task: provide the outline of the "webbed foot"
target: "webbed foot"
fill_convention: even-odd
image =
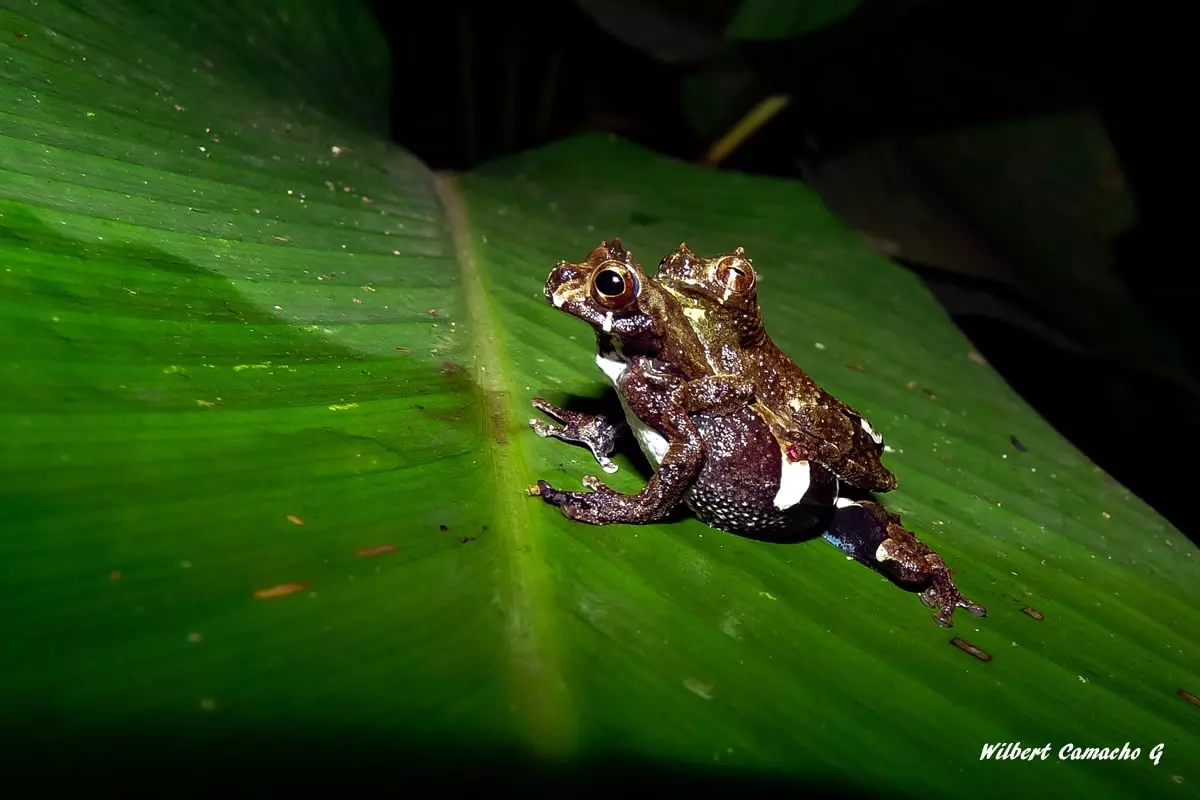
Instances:
[[[605,472],[614,473],[618,470],[618,466],[608,458],[615,446],[615,440],[624,427],[624,423],[612,423],[601,415],[593,415],[572,411],[554,406],[539,398],[532,398],[531,405],[562,423],[562,426],[553,426],[536,419],[529,419],[529,425],[542,438],[551,437],[586,445]]]

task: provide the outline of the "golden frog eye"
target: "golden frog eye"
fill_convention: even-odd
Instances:
[[[626,304],[636,296],[638,288],[637,277],[623,266],[614,264],[596,271],[593,276],[592,283],[593,294],[597,301],[607,308],[617,308]]]
[[[747,260],[743,258],[731,257],[720,260],[715,275],[718,284],[730,293],[739,294],[746,294],[753,289],[755,282],[755,273]]]

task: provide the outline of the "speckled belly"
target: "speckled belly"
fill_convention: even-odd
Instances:
[[[701,474],[686,498],[687,504],[700,520],[711,526],[731,533],[756,534],[802,533],[818,521],[820,512],[832,506],[837,496],[837,479],[820,465],[788,465],[789,475],[783,492],[781,486],[784,464],[780,447],[765,423],[747,408],[726,417],[695,415],[693,419],[705,441],[706,457]],[[802,472],[804,484],[796,489],[796,470]]]

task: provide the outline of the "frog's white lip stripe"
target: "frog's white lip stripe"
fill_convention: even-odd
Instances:
[[[566,297],[559,293],[560,292],[555,292],[552,296],[552,301],[553,305],[557,308],[561,308],[566,301]]]
[[[609,311],[606,315],[602,324],[602,328],[605,333],[611,332],[613,327],[613,312]]]

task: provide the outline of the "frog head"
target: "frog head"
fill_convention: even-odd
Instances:
[[[764,332],[757,296],[757,278],[752,263],[742,248],[710,258],[697,257],[685,243],[661,261],[656,279],[665,289],[677,296],[684,305],[685,313],[696,327],[707,330],[716,337],[732,336],[741,344],[750,344],[760,339]]]
[[[675,350],[680,336],[693,337],[678,301],[643,270],[619,239],[600,243],[583,262],[560,261],[550,273],[545,284],[545,297],[551,305],[586,322],[594,328],[601,340],[610,339],[619,343],[625,353],[659,357],[666,350]]]

